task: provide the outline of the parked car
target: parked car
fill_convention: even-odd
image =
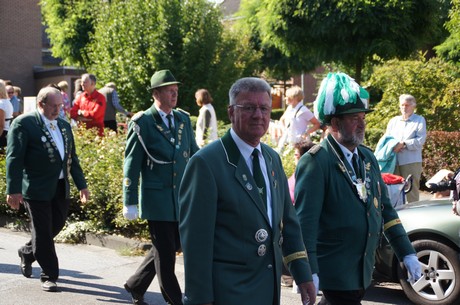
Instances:
[[[422,265],[422,277],[416,282],[412,284],[407,281],[408,275],[403,265],[399,263],[389,244],[383,239],[381,247],[377,250],[374,278],[378,280],[384,280],[400,283],[406,296],[416,305],[439,305],[460,304],[460,217],[453,214],[451,201],[447,199],[441,200],[426,200],[402,205],[397,208],[399,216],[417,253],[418,258]]]

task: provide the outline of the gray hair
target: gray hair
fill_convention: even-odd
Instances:
[[[253,77],[242,78],[237,80],[231,87],[229,91],[229,105],[236,105],[236,99],[239,94],[243,92],[267,92],[271,101],[271,88],[269,84],[264,80],[259,78]]]
[[[88,77],[95,85],[96,83],[96,76],[93,74],[86,73],[82,75],[81,78],[82,79],[86,77]]]
[[[409,94],[402,94],[401,96],[400,94],[399,101],[400,103],[406,101],[410,102],[412,105],[416,105],[416,101],[415,97]]]
[[[47,99],[49,95],[56,94],[62,95],[61,94],[61,93],[57,88],[48,86],[41,89],[38,94],[36,100],[37,103],[41,103],[46,104]]]

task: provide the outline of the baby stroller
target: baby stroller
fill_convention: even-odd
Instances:
[[[406,203],[406,194],[410,192],[412,188],[412,175],[410,175],[405,179],[402,177],[397,175],[386,173],[382,173],[382,177],[387,187],[388,192],[391,203],[395,207],[402,205]]]

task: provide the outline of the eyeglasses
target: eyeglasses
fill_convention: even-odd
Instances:
[[[7,94],[14,94],[14,91],[8,91]]]
[[[273,107],[265,106],[247,105],[240,105],[234,104],[236,105],[231,105],[238,108],[239,108],[244,112],[250,114],[254,114],[258,108],[259,110],[260,108],[261,113],[265,115],[270,113],[272,108]]]

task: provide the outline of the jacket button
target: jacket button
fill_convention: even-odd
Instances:
[[[272,269],[273,267],[270,263],[267,267],[268,269]]]

